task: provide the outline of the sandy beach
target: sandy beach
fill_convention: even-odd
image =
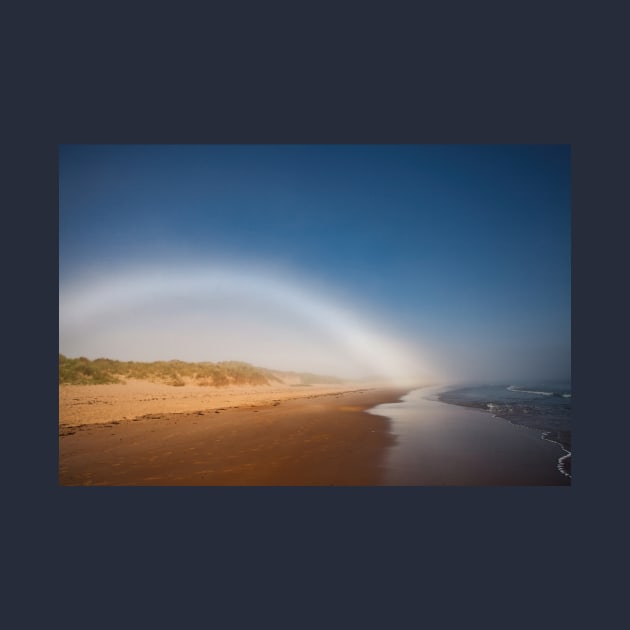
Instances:
[[[59,481],[64,485],[378,485],[382,477],[382,461],[387,447],[394,442],[387,419],[363,411],[375,405],[398,400],[405,390],[319,386],[303,388],[278,387],[210,388],[189,387],[175,388],[162,385],[135,383],[131,387],[125,385],[65,386],[60,389]]]
[[[434,400],[430,388],[413,391],[379,387],[329,385],[301,387],[285,385],[212,388],[189,385],[178,387],[140,381],[121,385],[61,386],[59,404],[59,480],[61,485],[187,485],[246,485],[250,486],[319,485],[412,485],[425,486],[570,485],[570,480],[558,473],[557,460],[562,453],[558,446],[542,440],[540,432],[514,425],[483,412]]]
[[[133,419],[151,414],[165,414],[203,411],[271,404],[284,401],[360,389],[363,385],[324,385],[298,386],[288,384],[232,386],[220,387],[203,387],[190,382],[180,388],[145,380],[135,380],[131,379],[122,384],[88,385],[64,385],[59,387],[59,422],[61,427],[67,427]]]

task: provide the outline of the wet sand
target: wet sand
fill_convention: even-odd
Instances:
[[[480,410],[444,403],[434,399],[437,389],[428,388],[414,391],[405,396],[402,404],[385,404],[374,409],[374,413],[383,414],[391,418],[391,430],[397,437],[396,444],[388,450],[384,464],[385,470],[382,484],[387,485],[417,485],[440,486],[570,485],[570,478],[558,471],[558,459],[565,454],[559,446],[543,439],[540,431],[512,424],[508,421]]]
[[[366,389],[352,391],[316,392],[285,393],[285,398],[275,397],[264,402],[251,402],[232,407],[217,407],[178,413],[155,412],[131,419],[110,420],[91,423],[60,418],[59,457],[59,480],[61,485],[183,485],[187,486],[208,485],[380,485],[383,477],[382,463],[387,448],[394,443],[388,419],[363,411],[378,404],[398,400],[407,390]],[[90,418],[89,406],[82,406],[83,418]],[[88,401],[93,392],[82,391]]]
[[[395,485],[438,486],[570,485],[570,479],[558,472],[557,461],[562,454],[560,447],[542,439],[538,431],[514,425],[478,410],[434,401],[432,389],[409,390],[368,387],[342,390],[339,386],[295,389],[260,387],[215,389],[174,387],[136,383],[129,387],[121,384],[60,389],[59,480],[61,485],[255,486],[318,485],[360,486]]]

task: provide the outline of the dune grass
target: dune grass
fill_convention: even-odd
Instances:
[[[247,363],[235,361],[191,363],[177,360],[149,362],[126,362],[103,358],[91,360],[84,357],[72,358],[59,354],[59,384],[95,384],[124,383],[126,379],[139,379],[162,383],[174,386],[182,386],[189,383],[205,386],[248,385],[265,385],[283,382],[282,375],[297,378],[302,386],[316,383],[342,383],[341,379],[329,376],[320,376],[308,373],[278,372],[253,366]]]

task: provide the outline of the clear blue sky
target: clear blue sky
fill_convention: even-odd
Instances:
[[[570,358],[570,149],[564,145],[428,145],[198,146],[68,145],[60,147],[60,282],[62,287],[89,271],[102,275],[158,260],[177,266],[178,261],[207,259],[277,265],[345,296],[363,312],[372,313],[410,344],[417,340],[456,378],[500,379],[506,375],[525,378],[568,378]]]

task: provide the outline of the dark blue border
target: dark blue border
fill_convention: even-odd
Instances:
[[[563,34],[570,15],[550,9],[538,20],[527,10],[498,24],[467,9],[452,14],[452,30],[435,32],[433,14],[410,15],[394,29],[384,28],[383,16],[369,27],[360,14],[336,17],[344,34],[261,32],[261,9],[245,14],[225,37],[224,16],[188,21],[185,30],[173,27],[178,20],[156,8],[144,15],[66,14],[68,24],[43,14],[26,42],[14,41],[20,62],[10,123],[16,131],[8,155],[5,247],[10,290],[7,338],[18,379],[7,393],[9,437],[5,443],[12,554],[16,582],[30,589],[31,601],[21,609],[27,617],[43,597],[52,617],[73,626],[118,622],[124,605],[128,624],[212,623],[221,627],[248,627],[273,621],[358,627],[365,623],[455,626],[479,621],[488,627],[549,627],[572,620],[586,564],[602,566],[593,544],[608,550],[621,533],[616,485],[623,477],[622,460],[609,457],[613,443],[623,443],[624,418],[608,393],[620,384],[620,374],[608,355],[617,314],[613,299],[626,285],[613,280],[619,268],[620,234],[611,229],[611,209],[621,208],[612,180],[622,173],[618,152],[604,141],[616,134],[617,104],[594,99],[586,80],[604,87],[593,67],[611,72],[612,59],[572,59]],[[57,481],[57,146],[62,143],[568,143],[572,145],[573,189],[573,380],[575,415],[573,483],[571,488],[145,488],[59,488]],[[319,23],[316,14],[304,17],[294,11],[295,24]]]

